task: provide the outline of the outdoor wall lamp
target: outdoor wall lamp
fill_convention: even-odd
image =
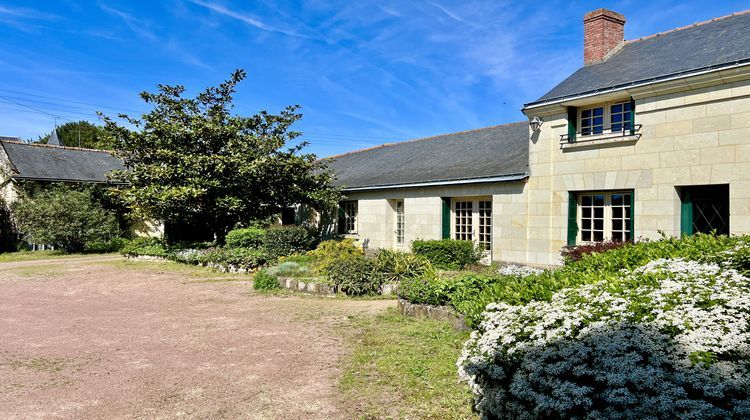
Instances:
[[[535,116],[530,120],[529,125],[530,129],[534,132],[535,132],[540,129],[540,128],[543,124],[544,121],[539,117]]]

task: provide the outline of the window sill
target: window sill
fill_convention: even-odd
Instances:
[[[561,149],[564,151],[590,148],[595,147],[634,144],[641,136],[641,134],[626,135],[624,136],[620,134],[605,134],[603,135],[588,136],[576,139],[576,142],[561,142]]]

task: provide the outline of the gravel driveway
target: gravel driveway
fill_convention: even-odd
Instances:
[[[0,418],[345,418],[344,403],[337,394],[338,364],[345,353],[344,342],[347,331],[351,332],[350,317],[370,316],[394,305],[393,301],[264,296],[253,293],[245,277],[231,276],[165,263],[131,263],[116,257],[99,257],[26,262],[0,263]]]

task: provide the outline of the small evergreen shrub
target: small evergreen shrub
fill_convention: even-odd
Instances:
[[[228,233],[225,239],[227,247],[234,248],[260,248],[263,244],[264,237],[266,232],[264,229],[256,228],[242,228],[238,229],[234,229]]]
[[[472,241],[465,241],[445,239],[446,240],[415,240],[412,244],[412,250],[414,254],[423,256],[428,260],[437,268],[445,270],[459,270],[470,264],[477,263],[482,255]]]
[[[129,242],[129,240],[124,238],[119,237],[115,237],[107,241],[97,241],[87,242],[84,246],[84,252],[89,253],[107,253],[118,252],[124,248]]]
[[[384,277],[378,270],[374,260],[361,256],[352,256],[343,258],[337,260],[329,266],[328,273],[330,281],[342,292],[348,295],[353,296],[370,295],[379,293],[381,287],[384,283]]]
[[[141,237],[132,240],[123,247],[120,251],[120,253],[126,256],[133,257],[141,256],[166,257],[168,256],[168,251],[161,239]]]
[[[272,226],[267,229],[263,241],[263,247],[270,259],[275,259],[281,257],[303,252],[311,250],[315,243],[315,239],[311,231],[304,227],[300,226]]]
[[[353,239],[347,238],[340,240],[328,240],[320,243],[315,250],[307,252],[307,255],[314,258],[314,266],[316,270],[322,274],[326,274],[330,266],[335,262],[343,258],[363,255],[362,247],[356,246]]]
[[[255,269],[266,263],[267,258],[263,250],[244,248],[222,248],[218,247],[207,250],[196,257],[197,261],[202,264],[232,267],[240,269],[251,270]]]
[[[384,279],[387,283],[398,283],[404,279],[420,277],[434,269],[431,264],[425,257],[409,253],[387,250],[378,250],[375,260],[376,269],[383,275]]]
[[[433,275],[428,275],[420,277],[403,279],[400,283],[398,289],[398,296],[412,303],[418,304],[435,305],[445,305],[450,303],[450,295],[453,290],[452,283]]]
[[[277,278],[264,270],[260,270],[262,271],[257,272],[253,278],[253,288],[256,290],[276,290],[281,288]]]
[[[314,272],[308,267],[299,263],[292,261],[284,261],[273,267],[267,268],[265,271],[269,274],[274,276],[289,277],[308,277],[314,275]]]
[[[604,242],[596,242],[598,243],[580,245],[570,248],[563,249],[562,254],[565,262],[568,263],[581,260],[586,255],[597,253],[601,253],[626,246],[632,245],[633,241],[608,241]]]

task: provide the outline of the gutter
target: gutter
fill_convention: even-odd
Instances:
[[[640,87],[659,82],[664,82],[676,80],[692,76],[697,76],[718,71],[744,67],[750,65],[750,59],[745,59],[739,61],[713,66],[666,75],[623,84],[601,89],[594,90],[572,95],[560,97],[538,102],[534,102],[524,105],[522,111],[533,109],[544,106],[562,103],[570,100],[586,98],[602,94],[615,92],[632,88]]]
[[[460,185],[486,183],[519,181],[529,177],[529,173],[520,173],[501,176],[490,177],[453,180],[432,181],[397,184],[389,184],[366,186],[347,188],[341,189],[345,192],[367,191],[389,189],[395,189],[440,186]]]

